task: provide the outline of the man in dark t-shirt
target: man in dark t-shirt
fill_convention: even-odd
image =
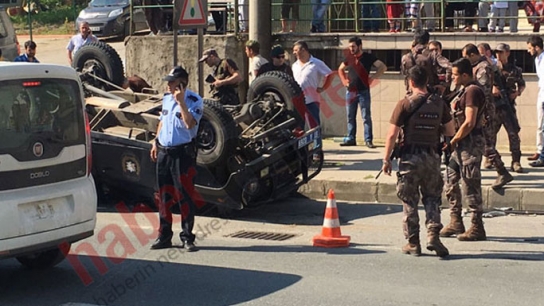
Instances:
[[[218,99],[222,104],[229,105],[236,105],[240,104],[237,88],[239,83],[243,80],[241,76],[238,68],[235,62],[229,58],[221,59],[214,48],[205,51],[199,61],[200,62],[205,62],[208,66],[213,68],[213,77],[208,77],[207,82],[211,83],[212,87],[212,94],[214,99]]]
[[[286,63],[285,56],[285,51],[281,46],[277,45],[272,48],[270,53],[271,61],[261,66],[257,72],[257,76],[258,76],[266,72],[273,71],[280,71],[284,72],[293,78],[293,72],[290,66]]]
[[[348,50],[346,50],[346,56],[338,69],[339,76],[346,89],[347,130],[348,134],[341,146],[356,146],[356,120],[357,106],[361,107],[361,113],[364,126],[364,138],[367,147],[374,148],[373,142],[370,87],[373,81],[379,78],[387,69],[384,63],[376,58],[375,56],[362,50],[362,40],[356,37],[352,37],[349,41]],[[369,75],[372,67],[376,67],[376,73],[372,76]]]
[[[480,168],[485,145],[482,119],[485,107],[485,93],[480,84],[473,79],[473,71],[471,63],[468,59],[463,58],[453,62],[452,77],[455,85],[464,87],[464,92],[458,101],[453,101],[451,107],[454,114],[454,120],[456,127],[456,132],[451,141],[452,156],[447,167],[447,175],[445,185],[445,193],[449,203],[451,220],[449,224],[440,231],[440,236],[445,237],[456,235],[459,241],[466,241],[487,240],[482,220],[483,207]],[[461,216],[462,206],[462,195],[464,195],[472,213],[471,226],[466,232]],[[464,184],[459,185],[461,179]]]

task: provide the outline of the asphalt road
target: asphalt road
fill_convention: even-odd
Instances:
[[[350,203],[338,202],[342,233],[351,236],[351,247],[339,249],[324,249],[311,247],[311,237],[320,232],[325,202],[301,198],[292,199],[242,212],[230,220],[213,217],[198,217],[195,229],[199,238],[197,243],[201,250],[195,253],[186,253],[180,248],[150,251],[149,246],[157,235],[153,231],[158,220],[156,213],[119,213],[114,209],[99,213],[96,235],[73,246],[69,259],[52,269],[44,271],[30,271],[20,267],[15,259],[0,261],[0,305],[81,305],[78,303],[117,305],[428,305],[542,305],[542,285],[544,278],[544,238],[542,234],[544,216],[507,216],[484,220],[490,240],[483,242],[460,242],[454,239],[444,240],[452,255],[446,260],[441,260],[425,250],[425,256],[415,257],[401,254],[400,248],[404,243],[401,226],[401,207],[397,205]],[[294,234],[293,238],[279,242],[226,237],[241,230]],[[179,222],[175,230],[179,233]]]

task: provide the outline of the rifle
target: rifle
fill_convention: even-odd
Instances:
[[[500,97],[495,97],[494,101],[497,108],[502,108],[506,111],[506,115],[511,121],[514,125],[515,131],[519,132],[521,128],[518,120],[516,116],[511,102],[501,75],[498,69],[495,73],[496,78],[499,82],[498,83],[500,91]]]
[[[452,153],[452,150],[450,142],[451,138],[450,136],[444,136],[444,139],[443,144],[441,150],[442,154],[444,154],[444,163],[446,167],[445,169],[446,173],[446,181],[449,182],[449,173],[448,168],[450,161]]]

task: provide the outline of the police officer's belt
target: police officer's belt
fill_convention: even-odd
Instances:
[[[176,146],[168,146],[168,147],[160,145],[157,141],[157,146],[158,150],[168,154],[175,154],[186,150],[187,149],[192,148],[194,145],[194,143],[192,142]]]

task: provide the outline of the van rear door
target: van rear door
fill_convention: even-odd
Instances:
[[[0,191],[30,187],[60,182],[86,176],[88,172],[85,127],[82,98],[78,82],[74,80],[53,78],[37,78],[0,81]]]

